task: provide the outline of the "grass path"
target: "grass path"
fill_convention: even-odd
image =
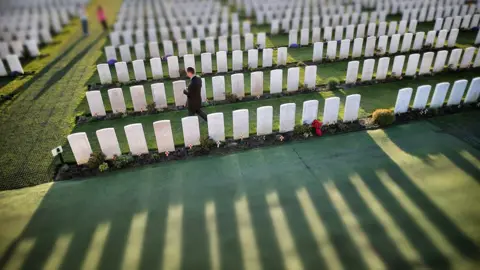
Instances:
[[[82,36],[78,20],[71,26],[69,35],[63,36],[67,41],[65,47],[74,46],[69,50],[50,51],[52,57],[61,57],[49,64],[45,63],[44,69],[37,69],[37,74],[25,82],[24,89],[10,102],[3,104],[1,108],[0,123],[2,130],[0,138],[0,177],[0,189],[20,187],[49,181],[52,175],[49,167],[52,159],[50,149],[65,142],[65,138],[71,131],[74,125],[74,111],[85,95],[85,84],[95,71],[94,65],[101,53],[101,49],[105,43],[105,36],[102,32],[101,27],[95,20],[96,5],[99,1],[93,1],[88,10],[90,21],[90,34],[86,39]],[[120,0],[109,0],[100,2],[106,9],[108,18],[112,21],[120,5]],[[19,85],[15,87],[23,87]]]
[[[50,183],[18,190],[0,192],[0,268],[5,269],[150,269],[154,268],[171,269],[335,269],[478,269],[480,254],[479,202],[480,152],[465,141],[449,135],[457,126],[479,140],[479,112],[437,118],[430,123],[425,121],[374,131],[344,134],[221,156],[212,156],[121,171],[85,180]]]

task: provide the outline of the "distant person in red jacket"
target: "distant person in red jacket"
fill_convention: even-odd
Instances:
[[[98,21],[102,24],[104,31],[108,30],[108,25],[107,25],[105,13],[102,7],[100,6],[98,6],[97,11],[97,17]]]

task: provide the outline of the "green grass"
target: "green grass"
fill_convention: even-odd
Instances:
[[[432,269],[478,269],[480,240],[479,207],[480,151],[443,131],[438,127],[423,121],[382,130],[344,134],[223,156],[204,157],[110,173],[82,181],[57,182],[24,189],[0,193],[0,269],[79,269],[210,269],[217,264],[222,269],[251,269],[257,265],[263,269]],[[479,113],[475,112],[470,118],[478,126]],[[456,123],[462,114],[444,121]]]
[[[478,76],[478,71],[466,71],[461,73],[446,73],[439,76],[424,77],[420,80],[414,79],[408,79],[390,83],[363,86],[342,90],[297,95],[249,102],[237,103],[205,107],[204,109],[205,113],[224,112],[225,131],[227,137],[233,137],[232,111],[239,109],[249,109],[250,131],[254,135],[256,132],[256,108],[263,106],[273,106],[274,110],[274,119],[273,124],[274,130],[278,130],[279,126],[279,108],[281,104],[288,103],[296,103],[296,122],[301,123],[302,106],[304,101],[315,99],[320,100],[319,105],[318,118],[322,118],[323,113],[324,99],[330,97],[336,96],[341,98],[340,113],[339,118],[343,117],[343,110],[346,96],[352,94],[362,94],[359,117],[365,117],[372,113],[375,109],[382,108],[394,108],[397,95],[399,89],[407,87],[415,88],[421,85],[434,85],[441,82],[448,82],[452,83],[459,78],[459,74],[464,78],[469,80]],[[144,116],[130,116],[125,118],[85,123],[80,125],[76,126],[72,133],[79,132],[86,132],[89,138],[94,151],[99,151],[99,145],[95,133],[98,129],[114,127],[115,128],[122,152],[128,153],[129,150],[123,127],[129,124],[137,123],[141,123],[143,126],[149,149],[156,149],[156,143],[153,128],[153,122],[160,120],[170,120],[172,125],[172,129],[174,136],[174,140],[177,145],[182,145],[183,141],[183,135],[181,125],[181,118],[187,116],[187,112],[183,110]],[[207,136],[208,132],[207,125],[200,119],[201,134]],[[69,153],[67,160],[73,161],[73,156]],[[430,95],[433,96],[433,88]]]

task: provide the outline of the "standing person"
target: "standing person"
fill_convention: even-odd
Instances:
[[[80,4],[79,3],[78,8],[79,16],[81,21],[82,29],[84,36],[86,36],[89,34],[88,31],[88,23],[87,14],[85,8]]]
[[[187,105],[190,117],[196,114],[206,121],[207,121],[207,117],[205,113],[201,109],[201,94],[202,82],[201,78],[195,75],[195,69],[192,67],[187,67],[187,75],[191,80],[188,88],[184,90],[184,94],[187,95]]]
[[[105,32],[108,28],[108,25],[107,25],[105,13],[102,7],[100,6],[98,6],[97,9],[97,18],[98,20],[102,25]]]

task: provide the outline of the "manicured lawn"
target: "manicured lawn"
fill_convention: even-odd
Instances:
[[[340,117],[343,118],[343,108],[346,96],[352,94],[361,94],[362,97],[359,117],[365,117],[372,113],[375,109],[382,108],[394,108],[397,95],[399,89],[407,87],[415,88],[421,85],[434,85],[441,82],[448,82],[452,83],[456,80],[463,78],[470,80],[472,78],[478,77],[478,71],[468,71],[460,73],[445,73],[440,76],[424,77],[420,80],[414,79],[408,79],[392,83],[388,83],[356,87],[350,89],[306,94],[239,103],[221,105],[206,107],[204,109],[206,113],[220,112],[224,112],[225,131],[227,137],[233,137],[232,111],[239,109],[249,109],[250,127],[250,133],[256,134],[256,108],[263,106],[273,106],[274,110],[274,120],[273,122],[274,130],[278,130],[279,126],[279,108],[281,104],[294,102],[296,105],[296,122],[300,124],[301,120],[303,101],[315,99],[319,100],[319,109],[318,116],[321,120],[323,113],[324,99],[330,97],[337,96],[341,98]],[[124,118],[86,123],[76,126],[72,133],[79,132],[86,132],[94,150],[99,150],[99,146],[95,133],[98,129],[114,127],[116,131],[122,151],[126,153],[130,151],[129,150],[123,127],[128,124],[141,123],[143,126],[149,149],[156,149],[156,143],[153,128],[153,122],[166,119],[171,121],[175,144],[182,145],[183,141],[183,135],[181,125],[181,119],[187,115],[187,111],[182,111],[166,112],[153,115],[141,116],[129,116]],[[207,136],[207,124],[200,120],[201,135]],[[67,155],[67,160],[73,160],[72,155]],[[433,88],[430,95],[433,96]]]
[[[446,117],[438,127],[423,121],[382,130],[326,137],[223,156],[213,156],[122,171],[80,181],[58,182],[15,191],[0,192],[0,268],[5,269],[121,269],[336,269],[479,269],[480,229],[478,225],[480,189],[480,152],[468,144],[442,131],[446,122],[461,123],[464,114]],[[470,113],[467,122],[473,121],[472,127],[479,126],[479,113]]]

